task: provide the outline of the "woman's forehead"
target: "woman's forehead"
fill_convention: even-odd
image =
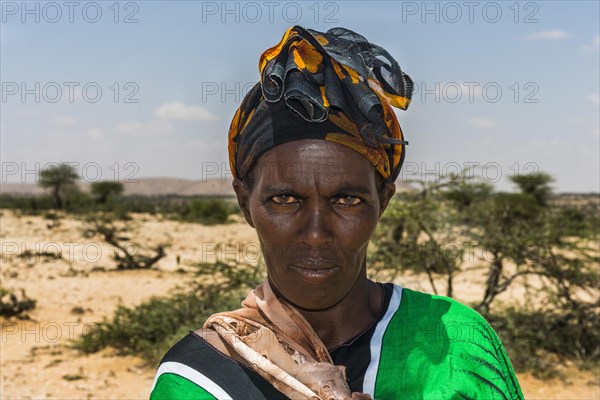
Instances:
[[[275,163],[284,164],[288,161],[316,162],[330,165],[356,162],[362,165],[371,165],[369,161],[359,153],[346,146],[330,141],[318,139],[304,139],[289,142],[275,146],[267,151],[260,157],[259,162],[264,163]]]
[[[317,181],[327,184],[344,184],[360,182],[369,183],[374,179],[374,169],[371,163],[359,153],[345,146],[323,140],[313,139],[307,139],[285,143],[271,149],[261,156],[257,165],[256,178],[263,181],[273,181],[291,183],[305,183]]]

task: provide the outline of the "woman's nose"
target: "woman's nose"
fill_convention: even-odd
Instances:
[[[333,237],[331,229],[331,224],[328,223],[327,210],[322,206],[314,206],[304,212],[307,214],[303,220],[303,224],[301,232],[303,242],[316,249],[324,245],[331,243]]]

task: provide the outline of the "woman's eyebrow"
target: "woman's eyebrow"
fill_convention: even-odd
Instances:
[[[351,194],[355,194],[368,195],[372,194],[371,190],[370,190],[363,186],[349,183],[336,188],[332,191],[334,195]],[[293,189],[293,185],[284,183],[274,183],[265,185],[261,190],[261,192],[272,193],[281,193],[279,192],[295,193],[298,191]]]
[[[371,190],[367,189],[366,187],[354,184],[344,184],[344,185],[336,189],[334,193],[338,194],[350,193],[367,195],[371,194]]]
[[[268,184],[263,187],[262,191],[265,192],[293,192],[292,185],[283,183],[284,184]]]

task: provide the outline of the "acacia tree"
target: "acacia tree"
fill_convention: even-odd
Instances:
[[[530,255],[539,247],[543,226],[543,216],[539,205],[532,197],[521,193],[497,193],[483,201],[473,204],[468,208],[469,218],[468,222],[472,227],[470,238],[482,252],[484,260],[482,266],[486,272],[485,289],[481,301],[476,308],[484,313],[488,313],[491,304],[499,294],[507,290],[510,285],[520,276],[534,274],[538,265],[530,262]],[[507,267],[508,263],[513,263],[515,268],[508,272]]]
[[[543,172],[537,172],[532,174],[522,175],[515,175],[510,177],[511,181],[517,185],[521,193],[532,196],[540,206],[546,206],[548,200],[552,193],[552,189],[550,183],[554,181],[551,176]]]
[[[597,238],[597,230],[593,229],[594,216],[587,218],[577,210],[570,207],[553,205],[551,201],[552,191],[549,184],[553,180],[547,173],[539,172],[524,176],[515,176],[510,178],[521,191],[516,193],[497,193],[482,202],[476,203],[469,209],[469,221],[473,227],[471,236],[490,257],[485,261],[487,270],[485,291],[482,299],[476,308],[484,313],[489,313],[491,304],[498,295],[508,289],[521,276],[536,276],[542,283],[542,290],[555,305],[568,303],[573,307],[580,307],[575,293],[588,292],[588,298],[599,300],[597,287],[594,283],[599,277],[597,270],[592,267],[599,259],[593,248],[588,243],[589,239]],[[514,268],[507,269],[507,264],[513,264]]]
[[[64,208],[64,197],[67,190],[75,187],[76,182],[80,177],[73,166],[66,163],[60,163],[60,164],[47,167],[40,172],[38,183],[41,187],[51,189],[55,202],[55,206],[60,209]]]
[[[110,196],[117,196],[122,194],[124,190],[124,186],[121,182],[113,181],[99,181],[91,184],[91,192],[100,204],[105,204]]]
[[[152,268],[161,259],[166,256],[165,248],[169,247],[169,243],[161,243],[154,247],[151,251],[143,250],[139,244],[130,241],[126,234],[133,230],[133,226],[127,223],[123,223],[118,226],[113,220],[113,215],[106,213],[96,213],[88,215],[85,219],[88,224],[84,231],[85,237],[91,237],[97,235],[101,236],[105,242],[113,247],[114,251],[113,258],[117,265],[117,270],[146,269]]]
[[[592,267],[598,264],[598,252],[589,243],[598,237],[598,215],[584,215],[576,209],[552,204],[549,183],[553,180],[545,172],[512,178],[521,191],[514,193],[494,192],[490,185],[473,178],[471,173],[463,171],[462,175],[452,175],[433,184],[421,182],[421,190],[406,194],[391,203],[374,237],[373,263],[378,274],[387,274],[386,278],[395,278],[399,272],[406,269],[426,273],[434,293],[438,293],[434,277],[445,276],[448,296],[453,294],[452,286],[453,278],[461,272],[465,244],[484,255],[477,269],[484,272],[485,283],[481,299],[475,308],[487,315],[496,298],[525,276],[537,275],[543,287],[535,289],[558,308],[569,304],[572,310],[590,310],[590,304],[600,304],[597,283],[599,277],[598,270]],[[579,296],[583,291],[591,302],[581,302]],[[459,245],[453,250],[452,243]]]
[[[449,207],[444,201],[443,194],[451,187],[464,180],[468,170],[464,170],[461,176],[455,175],[439,178],[432,182],[422,181],[412,181],[420,186],[420,190],[404,193],[391,201],[373,238],[375,250],[372,255],[373,266],[370,270],[388,279],[394,279],[401,271],[408,269],[418,273],[425,273],[433,292],[438,295],[440,291],[436,282],[436,277],[443,277],[445,281],[445,296],[452,297],[454,293],[453,284],[455,276],[459,273],[464,254],[464,244],[459,238],[465,235],[465,226],[460,224],[461,216],[459,208]],[[472,186],[460,193],[453,191],[458,202],[469,203],[475,198],[489,190],[486,185]]]

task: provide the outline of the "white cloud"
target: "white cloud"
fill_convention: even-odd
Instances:
[[[600,51],[600,34],[595,36],[590,44],[587,44],[582,47],[583,51],[588,52],[586,53],[591,53]]]
[[[529,34],[524,38],[531,40],[559,40],[564,39],[570,36],[568,33],[559,29],[554,29],[552,30],[540,31]]]
[[[217,119],[216,115],[211,114],[208,110],[200,106],[192,106],[186,105],[180,102],[173,103],[164,103],[155,110],[155,115],[160,118],[178,120],[196,120],[209,121]]]
[[[567,119],[568,122],[573,125],[578,126],[584,125],[588,123],[589,121],[585,118],[581,116],[569,116]]]
[[[92,139],[96,139],[97,140],[102,139],[104,138],[104,134],[102,130],[97,128],[89,128],[86,132],[86,136]]]
[[[46,136],[52,141],[60,141],[67,140],[72,137],[72,132],[67,131],[63,128],[57,128],[59,129],[54,129],[49,131]]]
[[[130,121],[123,122],[115,126],[115,130],[119,133],[127,135],[136,136],[148,135],[153,134],[162,134],[167,133],[172,131],[173,129],[171,125],[167,120],[158,119],[154,119],[148,122]]]
[[[474,117],[476,118],[471,118],[467,119],[467,124],[476,128],[485,129],[493,128],[496,126],[496,122],[490,119],[481,117]]]
[[[143,125],[141,122],[135,121],[129,121],[118,124],[115,129],[119,132],[127,134],[136,133],[137,133],[143,129]]]
[[[18,108],[13,111],[9,112],[13,117],[17,117],[26,119],[30,119],[32,120],[39,117],[39,114],[30,110],[22,109],[18,109]]]
[[[72,126],[77,124],[77,119],[67,116],[60,116],[55,114],[51,114],[50,118],[52,122],[58,125],[68,126]]]
[[[597,94],[591,94],[587,96],[586,95],[586,100],[597,106],[600,106],[600,96]]]
[[[596,116],[591,118],[588,114],[588,116],[581,115],[568,117],[567,120],[571,125],[575,126],[577,132],[589,132],[592,138],[599,138],[600,134],[600,126],[598,123],[598,118],[596,113]],[[598,95],[591,94],[585,98],[595,105],[598,106],[600,102],[600,99]]]

